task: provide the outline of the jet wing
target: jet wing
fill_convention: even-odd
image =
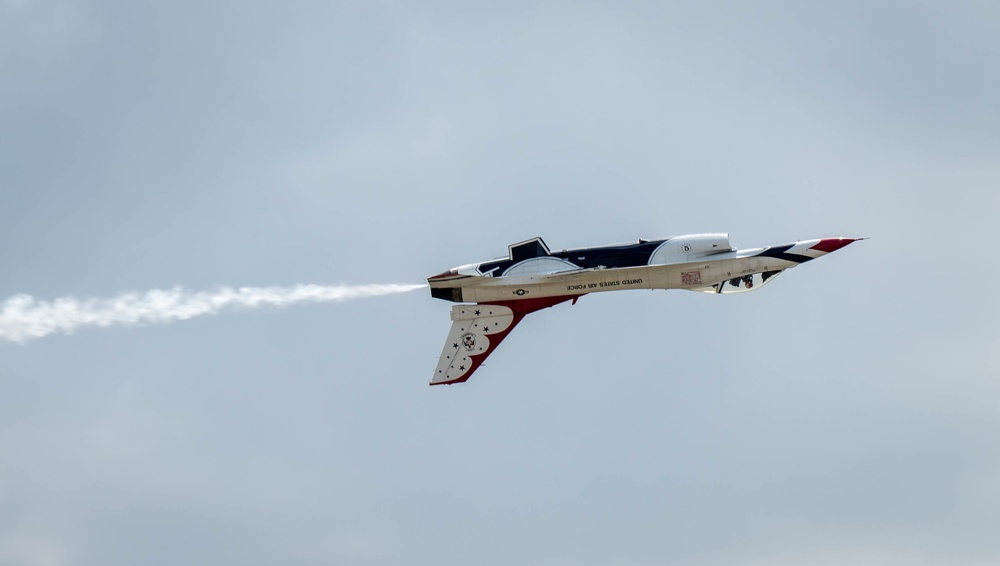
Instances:
[[[566,296],[541,299],[534,299],[515,301],[505,301],[492,304],[465,304],[453,306],[451,313],[452,325],[433,376],[429,385],[449,384],[465,382],[520,321],[523,317],[532,312],[570,300],[575,300],[579,296]]]

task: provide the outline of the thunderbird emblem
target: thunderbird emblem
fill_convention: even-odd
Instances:
[[[467,351],[471,351],[474,349],[476,342],[476,338],[474,334],[470,333],[467,333],[462,336],[462,343]]]

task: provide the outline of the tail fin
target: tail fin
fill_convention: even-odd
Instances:
[[[518,323],[521,317],[516,317],[509,307],[498,305],[457,305],[452,307],[451,316],[453,322],[433,377],[430,382],[431,385],[464,382]]]
[[[495,349],[500,343],[527,314],[567,301],[578,299],[580,295],[513,301],[506,301],[493,304],[470,304],[456,305],[452,307],[451,316],[453,323],[445,343],[430,385],[459,383],[467,381],[472,374]]]

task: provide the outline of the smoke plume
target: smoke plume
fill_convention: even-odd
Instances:
[[[251,308],[266,306],[284,306],[298,303],[340,301],[408,292],[427,285],[378,284],[372,285],[338,286],[298,285],[291,287],[225,287],[211,291],[192,292],[179,287],[152,290],[140,293],[125,293],[108,299],[63,297],[48,301],[38,301],[30,295],[19,294],[6,299],[0,306],[0,339],[21,343],[57,332],[69,334],[80,328],[90,326],[105,327],[116,325],[160,324],[218,313],[226,309]]]

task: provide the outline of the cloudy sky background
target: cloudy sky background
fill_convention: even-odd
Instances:
[[[449,326],[449,305],[420,292],[341,303],[232,313],[161,326],[84,330],[22,344],[0,343],[0,565],[266,564],[990,564],[1000,562],[1000,344],[996,229],[1000,197],[1000,9],[990,2],[756,3],[169,2],[2,0],[0,21],[0,300],[13,295],[98,297],[172,286],[414,283],[450,267],[503,255],[507,244],[537,235],[562,248],[702,232],[729,232],[736,247],[752,247],[818,237],[872,236],[826,258],[797,268],[757,293],[722,297],[672,291],[599,294],[530,316],[467,385],[426,387]]]

